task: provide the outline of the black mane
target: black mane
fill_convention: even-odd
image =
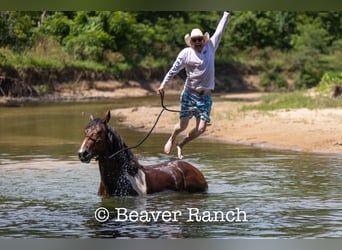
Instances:
[[[133,176],[136,174],[140,165],[137,159],[122,138],[116,131],[114,128],[113,128],[108,124],[105,126],[107,127],[107,131],[108,147],[109,148],[111,152],[109,152],[110,156],[108,157],[117,158],[120,163],[120,168],[129,174]]]

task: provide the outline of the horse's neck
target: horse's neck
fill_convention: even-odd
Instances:
[[[128,195],[136,195],[137,193],[134,189],[129,176],[135,177],[138,172],[140,165],[136,158],[133,154],[127,147],[127,146],[119,134],[117,134],[115,130],[108,125],[107,151],[103,157],[99,157],[99,164],[101,176],[101,181],[108,194],[121,196]]]
[[[120,170],[123,174],[127,173],[131,175],[135,175],[138,171],[140,165],[139,164],[136,158],[119,134],[115,131],[112,127],[108,126],[108,154],[111,155],[118,153],[116,155],[110,159],[112,164],[116,169],[120,169]]]
[[[101,183],[100,187],[103,187],[102,191],[99,190],[100,195],[109,196],[115,195],[120,196],[134,195],[138,194],[134,190],[132,185],[129,180],[127,176],[127,171],[124,171],[117,166],[113,165],[113,161],[109,159],[100,159],[99,162],[99,167],[101,178]]]

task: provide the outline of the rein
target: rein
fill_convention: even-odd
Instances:
[[[164,101],[164,92],[163,90],[160,94],[162,108],[155,121],[154,124],[150,130],[142,140],[137,144],[133,146],[124,148],[116,152],[109,156],[108,157],[109,159],[113,158],[118,154],[126,150],[128,150],[136,148],[143,144],[151,134],[156,126],[162,114],[165,110],[170,112],[179,113],[183,111],[180,110],[170,109],[165,106]],[[183,112],[196,112],[193,110],[184,110]]]
[[[196,112],[192,109],[186,110],[181,111],[183,110],[176,110],[167,108],[164,104],[164,95],[165,97],[164,91],[161,91],[160,95],[161,101],[161,105],[164,110],[171,112],[179,113],[182,112]]]

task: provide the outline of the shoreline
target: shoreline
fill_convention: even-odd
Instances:
[[[94,89],[80,90],[64,90],[57,92],[53,94],[49,94],[36,97],[8,97],[0,96],[0,106],[9,107],[19,107],[23,105],[37,104],[44,103],[56,103],[61,102],[65,103],[72,102],[82,102],[102,100],[109,99],[118,99],[128,97],[141,97],[151,95],[151,93],[146,90],[142,89],[138,87],[129,87],[131,88],[113,89],[107,91],[103,91]]]
[[[240,111],[243,106],[257,104],[263,93],[256,92],[254,93],[221,93],[213,96],[213,103],[211,115],[211,124],[200,138],[222,141],[226,143],[251,146],[261,148],[323,154],[342,154],[342,110],[337,108],[309,110],[305,109],[280,110],[272,111]],[[131,87],[112,91],[100,91],[92,89],[75,93],[71,92],[63,92],[42,97],[12,98],[0,97],[0,106],[11,107],[19,107],[23,105],[44,103],[75,102],[87,102],[100,100],[141,97],[156,94],[140,88]],[[162,107],[138,106],[133,106],[129,108],[111,110],[112,115],[118,117],[122,125],[141,131],[149,131]],[[178,114],[164,111],[156,127],[153,132],[170,134],[175,124],[179,121]],[[178,140],[195,125],[195,119],[191,119],[187,130],[179,136]],[[168,96],[179,96],[178,91],[167,91]],[[172,109],[179,109],[179,106],[167,106]]]
[[[229,94],[218,96],[213,98],[214,101],[211,116],[211,124],[200,138],[212,140],[218,140],[226,143],[244,145],[268,149],[293,151],[306,153],[329,154],[342,154],[342,114],[342,110],[338,109],[319,109],[315,110],[301,109],[269,111],[241,111],[242,106],[247,105],[256,104],[261,93],[248,93],[246,94]],[[130,108],[111,110],[112,115],[120,118],[120,123],[125,126],[142,131],[148,131],[152,126],[161,109],[160,107],[152,107],[141,106]],[[156,133],[165,133],[170,134],[174,126],[178,121],[178,114],[168,112],[164,112],[159,121],[154,131]],[[188,132],[195,124],[192,118],[185,132],[178,136],[178,140]],[[168,108],[179,109],[176,105]]]

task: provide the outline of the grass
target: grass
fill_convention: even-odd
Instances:
[[[250,110],[269,111],[283,109],[287,110],[292,109],[306,108],[309,109],[335,108],[342,107],[342,99],[336,98],[332,98],[320,95],[312,96],[308,95],[303,91],[295,91],[297,92],[285,93],[274,93],[265,95],[261,98],[261,102],[257,105],[245,106],[241,110]]]
[[[104,64],[92,61],[86,60],[76,60],[73,56],[66,53],[60,45],[53,42],[44,40],[44,42],[38,42],[31,48],[21,51],[21,53],[13,51],[9,48],[5,47],[0,47],[0,67],[15,68],[13,69],[22,70],[33,69],[37,70],[42,69],[61,69],[71,67],[77,68],[81,68],[87,70],[97,72],[113,72],[113,67],[109,67]]]

